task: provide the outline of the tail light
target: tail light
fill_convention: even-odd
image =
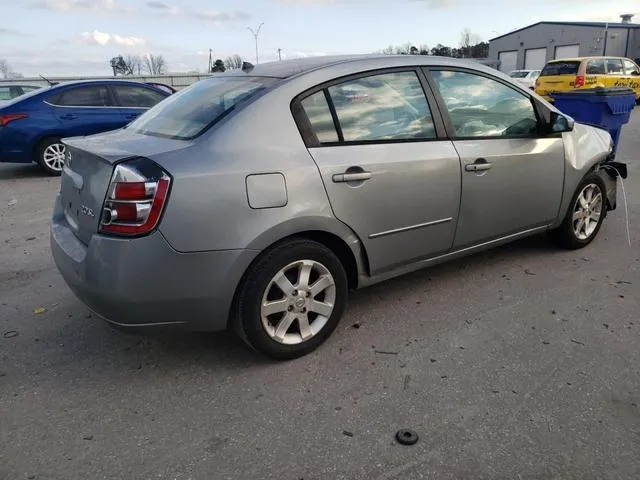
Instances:
[[[575,82],[574,87],[576,88],[580,88],[584,86],[585,84],[585,77],[583,76],[577,76]]]
[[[0,115],[0,126],[5,127],[10,123],[13,121],[21,119],[28,118],[28,114],[17,113],[15,114],[10,114]]]
[[[126,236],[137,236],[146,234],[154,230],[158,224],[166,203],[171,183],[171,177],[155,163],[142,157],[116,165],[114,170],[103,207],[101,216],[100,231],[102,233]]]

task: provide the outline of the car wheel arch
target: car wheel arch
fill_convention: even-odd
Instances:
[[[345,224],[331,217],[318,217],[312,216],[292,219],[269,228],[246,245],[246,249],[263,252],[283,242],[296,238],[305,238],[322,244],[334,252],[345,264],[345,269],[351,270],[348,274],[350,288],[357,288],[359,275],[368,275],[370,271],[368,256],[363,244],[358,236]]]

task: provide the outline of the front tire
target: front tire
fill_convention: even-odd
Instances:
[[[343,313],[348,292],[347,276],[344,268],[337,256],[322,244],[310,240],[298,239],[282,243],[263,253],[250,268],[240,289],[236,304],[234,319],[239,336],[253,348],[274,359],[293,359],[307,354],[314,350],[328,338],[336,327]]]
[[[590,173],[583,179],[576,190],[565,218],[560,227],[551,233],[557,244],[564,248],[571,249],[578,249],[587,246],[597,235],[607,214],[606,187],[603,180],[596,173]]]
[[[35,150],[35,156],[34,160],[39,164],[44,171],[53,176],[60,176],[64,166],[66,146],[61,141],[61,139],[56,137],[50,137],[42,140],[37,146]]]

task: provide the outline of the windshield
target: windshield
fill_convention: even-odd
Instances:
[[[570,75],[577,75],[580,64],[580,62],[576,61],[561,61],[559,62],[552,62],[547,64],[543,69],[540,76],[547,76]]]
[[[510,77],[515,78],[526,78],[529,73],[529,71],[514,71],[510,73]]]
[[[254,96],[274,83],[276,79],[260,77],[219,77],[213,79],[203,80],[169,97],[161,102],[130,124],[127,128],[142,134],[179,139],[189,139],[198,136],[242,102]]]

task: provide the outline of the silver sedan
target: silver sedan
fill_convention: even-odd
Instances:
[[[170,97],[121,130],[83,138],[65,139],[67,154],[51,227],[51,243],[54,259],[67,284],[88,307],[110,323],[123,327],[179,326],[197,330],[233,329],[252,347],[274,358],[293,358],[311,352],[329,337],[342,316],[348,292],[395,276],[545,231],[562,247],[583,248],[595,238],[608,211],[616,208],[616,177],[625,165],[612,163],[612,139],[606,131],[577,123],[507,76],[477,63],[429,56],[341,56],[252,65],[199,82]]]

